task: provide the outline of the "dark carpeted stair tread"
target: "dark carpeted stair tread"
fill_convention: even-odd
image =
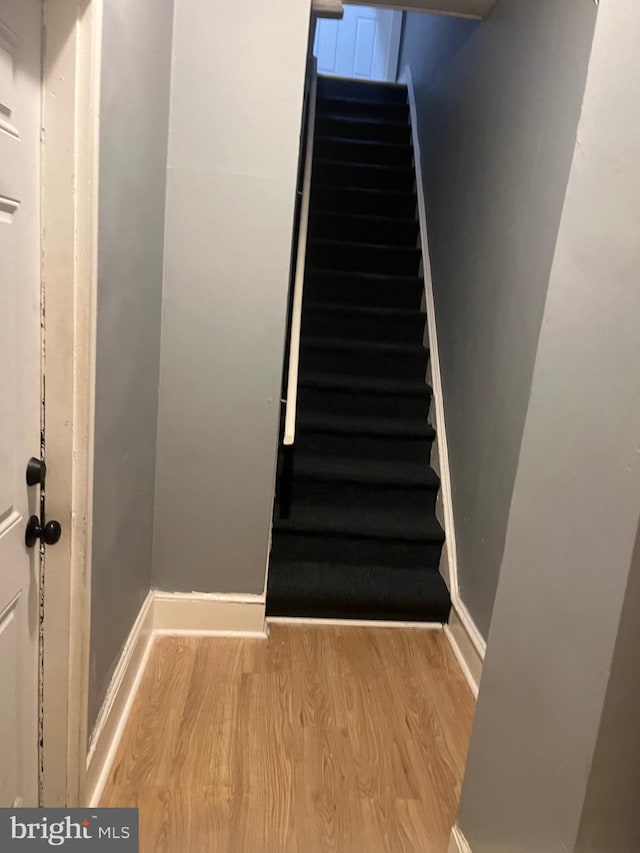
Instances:
[[[432,489],[436,491],[439,487],[440,481],[432,467],[416,465],[412,463],[392,460],[337,459],[332,457],[305,456],[297,453],[295,460],[294,469],[296,478],[324,481],[328,480],[346,483],[358,483],[370,485],[390,485],[399,487]]]
[[[292,561],[274,562],[275,571],[269,572],[267,606],[267,616],[294,616],[324,618],[349,618],[356,619],[447,622],[450,606],[450,596],[444,580],[437,571],[425,571],[421,568],[390,569],[386,566]]]
[[[357,244],[389,245],[395,248],[400,247],[416,248],[419,232],[419,224],[415,217],[395,217],[368,215],[364,213],[337,213],[329,211],[315,210],[310,217],[308,234],[310,239],[338,239]]]
[[[402,83],[377,81],[365,81],[329,76],[319,75],[317,79],[317,88],[320,96],[356,97],[361,100],[367,100],[375,102],[388,102],[407,103],[407,86]]]
[[[332,314],[339,316],[358,316],[363,318],[372,317],[391,320],[396,319],[411,319],[419,316],[423,322],[427,319],[424,313],[418,309],[390,308],[353,305],[344,305],[340,303],[325,303],[309,301],[305,303],[305,313],[309,314],[313,313]]]
[[[317,269],[408,276],[418,276],[421,258],[420,249],[404,246],[391,246],[348,242],[344,240],[326,239],[311,239],[307,243],[307,263]]]
[[[403,275],[362,271],[351,271],[327,270],[309,265],[306,272],[307,277],[315,277],[357,280],[372,287],[376,285],[380,285],[395,289],[405,287],[409,288],[417,285],[423,288],[423,281],[419,275]],[[371,308],[390,308],[399,306],[381,306],[375,305]]]
[[[385,379],[370,377],[354,376],[347,374],[301,373],[300,378],[300,383],[303,387],[357,393],[415,397],[430,396],[431,388],[423,382],[399,379]]]
[[[427,420],[411,419],[376,418],[336,415],[329,413],[319,414],[298,412],[296,423],[298,432],[310,431],[349,435],[361,437],[417,438],[432,442],[435,437],[435,432]]]
[[[415,180],[413,166],[373,163],[358,163],[340,160],[316,158],[314,162],[312,180],[339,186],[349,186],[385,190],[413,192]]]
[[[408,142],[387,142],[383,140],[370,140],[346,139],[340,136],[322,135],[316,138],[314,152],[317,157],[334,161],[340,161],[355,162],[363,164],[368,163],[384,164],[407,167],[411,167],[413,160],[413,146]]]
[[[328,97],[321,95],[316,100],[316,112],[325,116],[342,115],[361,116],[374,121],[397,123],[409,123],[409,108],[407,102],[393,103],[387,103],[351,97]]]
[[[406,540],[422,542],[440,543],[444,542],[444,533],[435,516],[422,512],[422,505],[418,506],[413,514],[405,513],[397,515],[367,506],[353,506],[348,514],[338,511],[331,505],[306,503],[301,505],[293,506],[290,517],[284,520],[276,515],[274,522],[274,531],[285,533],[321,533],[327,536],[333,534],[355,538]]]
[[[365,118],[339,115],[326,116],[316,115],[316,127],[317,133],[331,136],[336,138],[380,141],[406,144],[411,141],[411,134],[409,122],[393,122],[369,120]]]
[[[397,216],[401,218],[409,218],[415,216],[417,201],[415,192],[406,189],[398,191],[391,188],[381,189],[342,185],[336,185],[320,181],[314,181],[311,188],[311,203],[312,209],[321,209],[339,214],[364,214],[390,216]]]
[[[335,352],[344,352],[347,357],[350,352],[377,354],[381,353],[416,354],[428,357],[428,349],[421,345],[416,345],[375,341],[364,341],[351,338],[345,339],[329,337],[316,337],[306,336],[302,342],[303,348],[318,349]]]

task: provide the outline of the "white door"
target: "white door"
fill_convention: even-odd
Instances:
[[[318,61],[318,72],[322,74],[379,81],[395,82],[397,70],[402,18],[402,12],[355,5],[344,5],[344,17],[340,20],[322,18],[317,21],[313,53]]]
[[[38,805],[38,648],[39,626],[39,548],[25,548],[25,526],[31,513],[38,513],[39,495],[37,487],[27,488],[25,473],[29,457],[40,457],[40,265],[39,180],[41,41],[41,0],[0,0],[0,806]]]

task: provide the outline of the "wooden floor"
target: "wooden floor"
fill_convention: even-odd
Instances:
[[[268,640],[164,637],[157,640],[103,797],[102,806],[139,806],[142,853],[165,851],[172,853],[326,853],[333,850],[342,853],[444,853],[454,819],[475,702],[441,631],[272,625]]]

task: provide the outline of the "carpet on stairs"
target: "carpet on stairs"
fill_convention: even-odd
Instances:
[[[445,535],[435,515],[440,480],[429,465],[435,433],[428,421],[431,391],[426,381],[429,353],[426,345],[417,203],[407,93],[405,86],[319,77],[301,334],[296,435],[292,468],[290,513],[284,518],[276,496],[267,593],[267,616],[447,622],[451,598],[438,568]],[[281,446],[278,483],[286,467]]]

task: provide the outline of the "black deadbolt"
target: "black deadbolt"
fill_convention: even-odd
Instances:
[[[37,515],[32,515],[27,524],[25,535],[25,545],[30,548],[34,546],[37,540],[40,539],[47,545],[53,545],[57,543],[61,537],[62,529],[60,523],[54,520],[50,521],[41,526],[40,520]]]
[[[37,485],[44,486],[46,473],[46,467],[45,462],[32,456],[27,465],[26,474],[26,481],[28,486],[32,486]]]

